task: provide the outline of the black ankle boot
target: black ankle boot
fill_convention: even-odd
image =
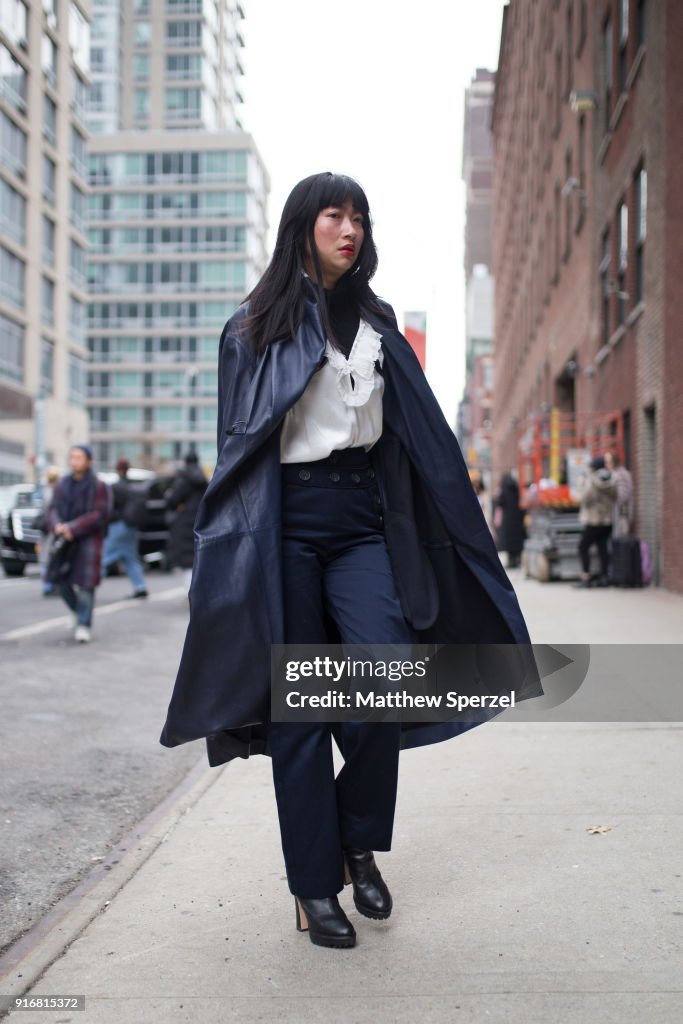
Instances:
[[[382,920],[388,918],[392,912],[393,901],[387,886],[376,864],[373,852],[354,848],[344,849],[345,866],[345,884],[352,883],[354,903],[358,911],[365,916],[373,919]]]
[[[312,943],[322,946],[342,948],[355,946],[357,933],[339,903],[338,896],[334,896],[320,898],[312,898],[295,896],[296,926],[299,931],[309,931],[309,936]]]

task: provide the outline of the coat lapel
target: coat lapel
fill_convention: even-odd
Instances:
[[[300,398],[316,370],[322,365],[326,343],[316,304],[306,299],[306,314],[294,340],[268,345],[259,360],[246,395],[225,426],[225,435],[207,494],[207,501],[217,491],[222,489],[238,468],[248,460],[279,425],[287,412]]]

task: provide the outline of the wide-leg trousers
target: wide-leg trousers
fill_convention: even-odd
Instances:
[[[334,451],[325,459],[303,463],[282,463],[282,524],[285,643],[326,643],[325,612],[336,622],[342,644],[384,643],[411,644],[417,637],[403,615],[389,560],[384,530],[382,499],[368,455],[362,446]],[[269,739],[282,845],[290,892],[301,896],[320,897],[333,895],[343,890],[343,849],[349,847],[388,851],[391,847],[399,767],[400,723],[383,722],[291,723],[270,721]],[[332,745],[333,735],[345,760],[335,779]]]

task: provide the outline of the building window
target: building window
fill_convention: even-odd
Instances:
[[[0,41],[0,93],[12,107],[21,113],[25,113],[27,106],[27,73],[21,64],[17,61],[4,44]]]
[[[0,230],[15,242],[23,246],[25,242],[26,201],[23,195],[2,179],[0,179]]]
[[[54,326],[54,297],[55,289],[54,282],[49,278],[43,275],[41,286],[41,314],[42,322],[49,326]]]
[[[166,56],[166,79],[174,79],[197,80],[201,78],[201,56],[198,54],[171,54]]]
[[[635,299],[637,303],[644,299],[644,269],[647,211],[647,177],[645,168],[641,167],[636,175],[635,184]]]
[[[87,73],[90,73],[90,25],[75,3],[71,2],[69,8],[69,42],[74,63]]]
[[[565,204],[565,235],[564,260],[567,261],[571,254],[571,248],[573,229],[573,220],[574,188],[569,184],[572,179],[572,153],[571,148],[568,148],[565,157],[565,181],[569,187],[566,187]]]
[[[557,49],[555,56],[555,122],[554,131],[556,135],[559,133],[561,125],[561,116],[563,92],[562,87],[562,54],[561,49]]]
[[[617,287],[618,309],[618,324],[624,324],[627,295],[628,246],[628,207],[625,198],[619,205],[617,217],[618,261]]]
[[[85,341],[85,304],[74,296],[70,294],[69,303],[69,323],[71,340],[79,344],[84,345]]]
[[[42,336],[41,341],[41,388],[43,395],[52,395],[54,391],[54,343]]]
[[[71,221],[73,226],[82,233],[85,231],[86,195],[76,186],[74,182],[71,182],[70,191],[70,205]]]
[[[567,49],[566,70],[566,96],[568,98],[573,86],[573,69],[574,47],[574,8],[572,0],[569,0],[567,6],[566,29],[566,45]]]
[[[85,361],[81,356],[69,352],[68,371],[69,384],[68,399],[71,404],[82,406],[85,404],[86,380],[86,374]]]
[[[638,47],[645,44],[646,38],[646,0],[636,0],[636,42]]]
[[[43,157],[43,197],[51,206],[55,201],[56,167],[54,162],[51,158],[44,154]]]
[[[611,18],[608,17],[604,25],[603,32],[603,63],[604,85],[605,121],[605,130],[608,130],[612,111],[612,88],[613,66],[612,31],[612,27]]]
[[[578,149],[579,211],[576,226],[577,233],[583,224],[586,205],[586,118],[584,113],[579,116],[578,127]]]
[[[15,383],[23,384],[24,372],[24,331],[23,327],[4,315],[0,314],[0,376]]]
[[[72,124],[71,131],[71,160],[74,171],[81,177],[87,179],[87,158],[86,139]]]
[[[134,23],[134,45],[138,47],[146,47],[150,44],[151,33],[150,22],[144,21],[138,21]]]
[[[57,0],[42,0],[42,5],[48,27],[55,29],[57,28]]]
[[[200,116],[201,108],[201,90],[193,88],[175,88],[166,90],[165,97],[165,113],[168,118],[179,119],[195,119]]]
[[[43,33],[41,45],[42,49],[41,58],[42,68],[47,80],[54,90],[57,86],[57,48],[55,43],[47,33]]]
[[[577,56],[581,54],[587,35],[587,23],[588,19],[587,14],[587,0],[579,0],[579,36],[577,44]]]
[[[70,104],[75,114],[80,120],[85,121],[87,110],[89,87],[77,71],[76,68],[71,68],[71,87]]]
[[[191,21],[168,21],[166,24],[166,40],[168,46],[177,47],[199,47],[202,43],[202,27],[201,22],[197,20]],[[206,41],[208,44],[208,33],[206,33]]]
[[[17,176],[24,178],[26,174],[26,135],[12,120],[5,112],[0,110],[0,159],[4,166]]]
[[[602,257],[599,269],[601,280],[602,312],[602,340],[603,344],[607,344],[610,336],[611,326],[610,307],[611,299],[610,275],[611,251],[611,241],[609,228],[607,228],[603,234],[602,243]]]
[[[43,249],[42,253],[43,261],[50,266],[54,266],[55,256],[55,223],[47,216],[43,215]]]
[[[225,152],[205,152],[203,159],[203,176],[225,181],[234,181],[247,182],[247,152],[243,150],[232,150]]]
[[[44,94],[43,123],[43,135],[52,146],[56,146],[56,126],[57,116],[56,103],[46,94]]]
[[[620,92],[625,91],[628,66],[627,62],[628,52],[629,14],[629,0],[619,0],[619,88]]]
[[[0,298],[19,309],[24,309],[25,281],[25,266],[24,262],[0,244]]]
[[[86,274],[86,250],[77,242],[73,238],[70,241],[70,257],[69,272],[72,283],[78,287],[83,289],[87,287]]]
[[[553,283],[557,283],[559,277],[561,254],[561,188],[558,182],[555,186],[554,221],[554,270]]]
[[[28,49],[28,13],[26,4],[19,0],[4,0],[0,5],[0,12],[3,28],[13,45],[23,49]]]
[[[137,118],[143,118],[149,116],[149,90],[145,88],[136,88],[133,95],[134,105],[134,116]]]
[[[136,54],[133,58],[133,63],[134,77],[136,80],[147,79],[149,76],[149,56],[146,54]]]

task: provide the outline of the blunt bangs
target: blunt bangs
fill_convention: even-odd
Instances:
[[[369,217],[369,206],[367,198],[363,189],[355,179],[345,175],[332,174],[328,177],[324,176],[320,182],[320,193],[318,197],[316,215],[323,209],[333,206],[341,206],[349,199],[356,211],[362,214],[367,221]]]

